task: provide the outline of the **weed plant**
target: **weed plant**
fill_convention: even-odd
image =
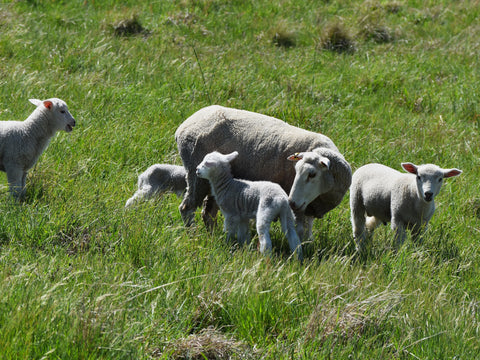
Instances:
[[[78,124],[71,134],[58,133],[27,178],[27,195],[24,203],[16,203],[8,194],[6,176],[0,173],[0,348],[3,359],[478,359],[480,319],[479,135],[480,115],[479,94],[480,8],[476,1],[259,1],[180,0],[176,1],[62,1],[30,0],[0,2],[0,120],[25,119],[33,110],[27,99],[57,97],[66,101]],[[460,177],[445,184],[438,198],[436,212],[421,245],[408,239],[400,249],[393,249],[391,229],[383,227],[376,232],[363,259],[356,258],[349,219],[348,194],[338,207],[314,224],[314,238],[305,245],[307,260],[302,264],[290,259],[287,245],[277,225],[273,227],[274,255],[265,258],[257,252],[255,239],[249,248],[238,249],[227,243],[220,229],[209,233],[199,220],[194,228],[184,229],[178,210],[179,200],[173,195],[142,203],[127,212],[122,207],[135,190],[137,175],[154,163],[180,163],[174,138],[176,127],[197,110],[213,103],[264,113],[284,120],[293,125],[329,135],[354,168],[376,161],[400,170],[400,162],[431,163],[464,170]],[[356,51],[328,51],[323,45],[334,24],[339,24]]]

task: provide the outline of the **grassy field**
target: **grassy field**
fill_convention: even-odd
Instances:
[[[66,101],[78,125],[71,134],[59,133],[28,175],[26,202],[19,204],[9,197],[5,173],[0,174],[0,358],[11,359],[476,359],[480,353],[480,160],[480,75],[480,5],[478,1],[309,1],[305,0],[259,1],[180,0],[170,1],[53,1],[33,0],[0,2],[0,120],[25,119],[34,109],[27,99],[57,97]],[[264,113],[331,137],[354,168],[376,161],[400,170],[400,162],[435,163],[446,168],[457,167],[465,171],[460,177],[447,181],[437,199],[437,209],[422,245],[408,239],[398,252],[393,252],[391,231],[387,226],[377,230],[364,260],[356,260],[349,216],[348,193],[342,204],[314,224],[314,240],[305,245],[307,260],[302,264],[288,259],[288,246],[277,225],[272,231],[276,255],[266,258],[257,252],[255,243],[248,249],[231,249],[220,230],[210,234],[201,223],[185,230],[178,211],[180,200],[171,194],[124,212],[124,203],[135,191],[137,175],[153,163],[180,163],[173,135],[178,125],[195,111],[213,103]]]

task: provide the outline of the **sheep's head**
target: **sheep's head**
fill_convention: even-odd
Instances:
[[[331,164],[329,159],[315,152],[305,152],[301,153],[297,153],[286,158],[291,161],[296,161],[295,169],[296,173],[292,187],[290,191],[289,198],[290,205],[294,211],[304,211],[311,202],[320,195],[325,193],[332,189],[334,183],[334,179],[330,170]]]
[[[215,178],[219,172],[223,172],[227,171],[230,172],[230,162],[239,156],[237,151],[225,155],[215,151],[206,155],[201,163],[197,166],[197,170],[196,172],[198,177],[209,180]]]
[[[427,202],[433,201],[435,196],[439,193],[443,183],[443,179],[460,175],[463,171],[456,169],[443,169],[434,164],[416,165],[412,163],[401,163],[402,167],[408,172],[416,175],[416,181],[418,193],[421,199]]]
[[[66,104],[63,100],[56,98],[52,98],[46,100],[30,99],[29,101],[36,106],[41,109],[49,118],[52,122],[56,130],[63,130],[67,132],[71,132],[76,123],[74,118],[70,113]]]

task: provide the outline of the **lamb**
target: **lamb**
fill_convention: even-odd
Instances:
[[[292,126],[278,119],[257,113],[214,105],[199,110],[188,118],[178,127],[175,136],[180,155],[187,173],[187,190],[179,208],[184,222],[188,226],[193,223],[195,210],[202,205],[203,199],[211,193],[209,183],[196,175],[196,168],[205,155],[213,151],[224,153],[239,151],[239,157],[231,164],[234,177],[253,181],[262,180],[278,183],[289,194],[295,175],[295,169],[287,159],[292,154],[302,151],[306,152],[316,149],[331,149],[331,153],[339,154],[337,147],[327,136]],[[341,185],[337,190],[320,195],[307,206],[295,213],[298,224],[302,224],[306,216],[320,218],[340,203],[349,186]],[[208,197],[204,208],[208,209],[202,215],[205,223],[211,226],[211,220],[215,218],[216,210],[212,197]],[[333,174],[333,178],[345,177],[347,184],[351,176],[351,169],[342,156],[331,158],[331,162],[342,161],[343,165],[342,170],[348,170],[341,174]],[[300,227],[299,236],[303,238],[303,232]]]
[[[25,194],[25,183],[28,170],[32,168],[48,145],[51,139],[57,131],[63,130],[70,133],[75,125],[75,120],[68,110],[66,103],[62,100],[57,98],[53,98],[42,101],[35,99],[28,100],[37,107],[29,117],[24,121],[0,121],[0,170],[6,172],[10,191],[13,196],[18,199],[22,199]]]
[[[463,171],[456,169],[443,169],[434,164],[416,165],[409,163],[401,163],[402,167],[410,174],[405,174],[386,166],[379,164],[370,164],[360,167],[353,175],[350,193],[351,218],[353,233],[358,251],[363,251],[366,234],[366,227],[371,233],[381,221],[385,224],[391,221],[391,227],[395,232],[395,241],[397,247],[404,242],[406,228],[411,229],[413,239],[418,238],[420,232],[426,228],[435,210],[434,198],[439,193],[444,179],[460,175]]]
[[[210,182],[212,193],[225,218],[225,230],[230,240],[236,235],[240,245],[250,241],[249,226],[249,219],[255,219],[257,232],[259,236],[260,252],[264,253],[272,251],[272,246],[269,231],[271,222],[280,217],[283,232],[287,235],[291,251],[301,260],[303,259],[301,243],[295,229],[295,221],[293,213],[289,206],[287,193],[277,184],[266,181],[253,181],[234,179],[231,173],[230,162],[236,159],[240,153],[236,151],[226,155],[215,151],[206,155],[197,168],[197,176]]]
[[[154,164],[138,176],[137,190],[132,197],[127,200],[125,207],[127,208],[131,206],[135,203],[143,199],[147,199],[151,198],[155,195],[159,195],[165,192],[170,191],[174,193],[179,197],[183,194],[186,188],[186,172],[183,166],[164,164]]]

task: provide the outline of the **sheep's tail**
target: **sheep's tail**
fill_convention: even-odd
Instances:
[[[280,220],[283,232],[286,234],[292,254],[295,254],[297,258],[301,261],[303,260],[303,255],[300,238],[298,236],[296,229],[295,217],[287,201],[282,207],[282,210],[280,216]]]

